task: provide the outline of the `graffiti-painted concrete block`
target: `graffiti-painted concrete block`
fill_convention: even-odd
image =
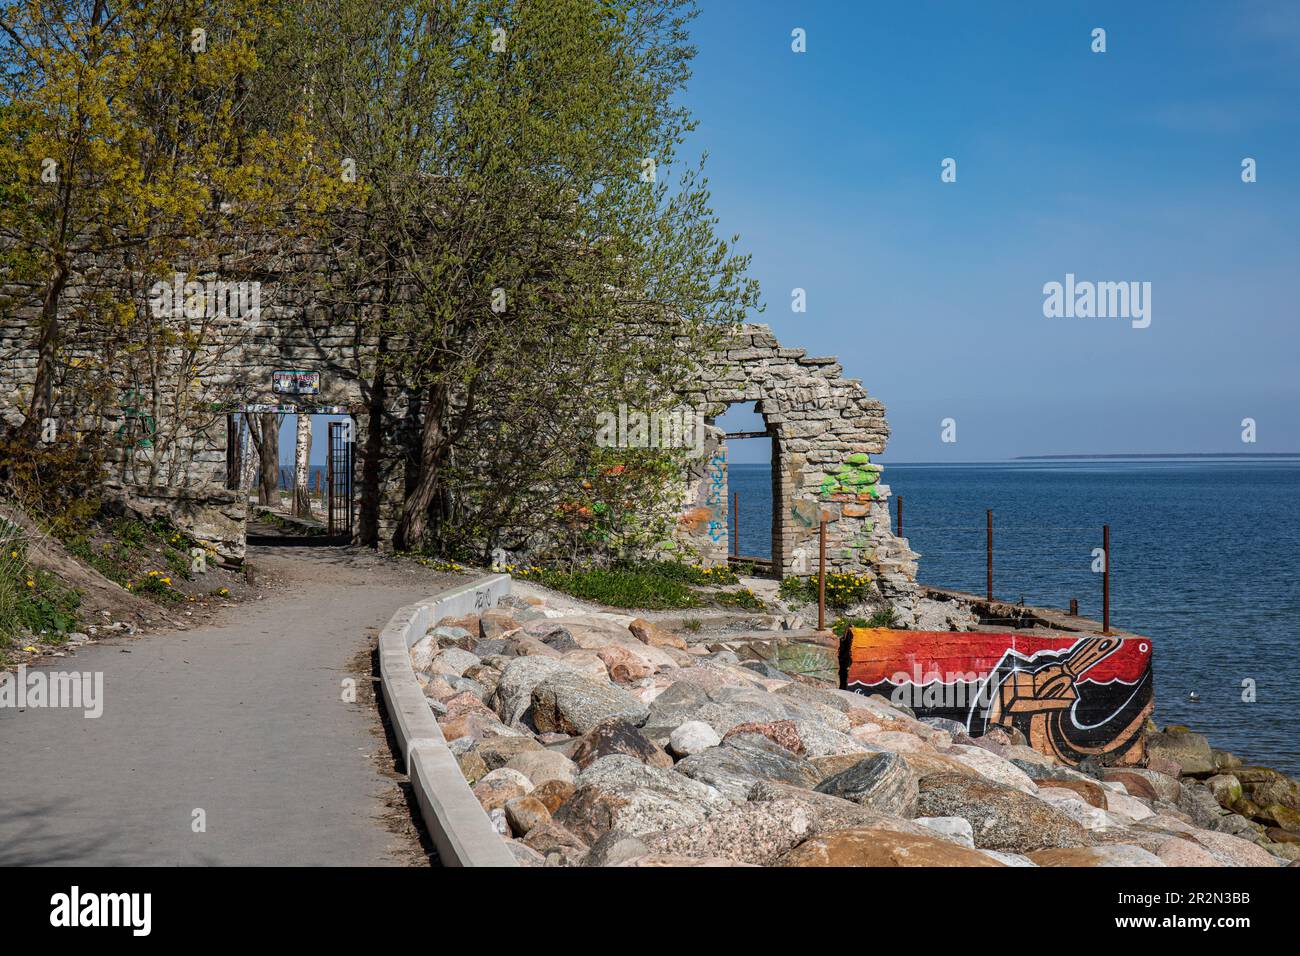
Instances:
[[[1107,764],[1137,764],[1144,758],[1142,727],[1153,708],[1152,645],[1149,638],[1069,634],[1057,636],[992,633],[926,632],[859,627],[852,630],[846,688],[865,694],[880,694],[912,708],[919,717],[943,717],[961,722],[972,736],[981,736],[994,726],[1019,728],[1034,748],[1074,766],[1090,755]]]

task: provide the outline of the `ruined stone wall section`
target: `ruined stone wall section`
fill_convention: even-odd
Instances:
[[[828,518],[827,563],[835,571],[872,573],[888,597],[905,600],[915,592],[916,554],[890,532],[889,488],[880,480],[882,469],[869,458],[883,452],[889,434],[883,403],[867,394],[860,381],[842,377],[843,367],[833,358],[808,356],[803,349],[782,347],[767,325],[751,324],[739,328],[705,361],[700,387],[689,396],[711,418],[721,415],[730,404],[756,402],[774,442],[774,564],[781,576],[815,574],[818,558],[818,527],[823,512]],[[721,519],[726,528],[725,492],[721,513],[707,519],[694,511],[694,521]],[[716,563],[727,559],[715,552],[707,556]]]

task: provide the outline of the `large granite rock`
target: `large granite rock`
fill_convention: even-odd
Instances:
[[[512,726],[522,722],[532,706],[532,693],[536,685],[548,677],[561,673],[572,673],[572,667],[561,660],[537,656],[529,656],[509,659],[502,669],[500,678],[489,702],[504,723]]]
[[[553,814],[556,822],[567,827],[590,844],[610,830],[618,829],[634,836],[689,826],[701,822],[712,814],[729,808],[732,804],[713,788],[674,771],[649,766],[631,757],[620,754],[599,759],[579,774],[574,794]]]
[[[815,836],[778,859],[778,865],[804,867],[992,867],[1005,865],[986,855],[935,835],[922,835],[875,828],[860,828],[835,831]]]
[[[976,847],[1021,853],[1050,848],[1083,846],[1088,842],[1085,830],[1078,822],[1036,797],[986,779],[952,773],[939,773],[920,779],[916,814],[923,816],[961,816],[971,823]]]
[[[571,672],[557,672],[539,681],[532,689],[532,722],[539,732],[558,732],[574,734],[585,734],[601,722],[613,717],[621,717],[636,725],[644,722],[648,714],[647,707],[626,691]]]
[[[743,802],[754,784],[760,781],[782,782],[810,788],[819,783],[820,775],[810,763],[785,748],[758,734],[746,733],[731,737],[720,745],[685,758],[676,764],[675,772],[714,787],[727,798],[737,802]]]
[[[1182,774],[1197,775],[1211,775],[1218,769],[1209,743],[1203,735],[1179,728],[1167,728],[1164,732],[1146,735],[1145,744],[1148,757],[1176,764]]]
[[[899,754],[889,753],[871,754],[847,769],[820,782],[815,789],[819,792],[869,806],[881,812],[895,816],[909,817],[914,814],[918,795],[918,783],[916,775]]]
[[[647,737],[632,723],[621,717],[612,717],[597,724],[577,741],[572,751],[573,760],[579,768],[585,768],[600,758],[616,754],[624,754],[650,765],[667,769],[673,767],[673,760],[667,753]]]
[[[771,865],[781,855],[812,835],[814,831],[814,816],[808,808],[797,801],[783,799],[767,802],[749,803],[714,815],[702,822],[688,827],[644,836],[644,841],[652,852],[677,854],[693,857],[719,857],[759,865]]]

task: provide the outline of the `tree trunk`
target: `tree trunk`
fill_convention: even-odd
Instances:
[[[311,517],[312,513],[309,485],[310,471],[310,456],[312,441],[311,415],[299,413],[297,417],[295,457],[293,513],[299,517]]]
[[[279,459],[279,448],[278,444],[279,426],[276,413],[264,413],[259,416],[261,420],[260,469],[259,504],[266,506],[278,505]]]
[[[252,417],[245,412],[242,418],[244,426],[241,433],[241,467],[238,482],[238,489],[244,493],[245,498],[255,482],[258,468],[258,460],[256,456],[257,442],[254,437],[253,431],[256,424]]]
[[[45,419],[50,416],[51,405],[50,401],[59,328],[58,313],[61,295],[69,278],[69,270],[65,262],[60,260],[43,299],[39,323],[40,332],[37,345],[37,362],[33,392],[26,425],[37,433],[43,429]]]
[[[430,508],[440,493],[441,466],[447,447],[447,438],[443,418],[447,401],[447,392],[445,386],[435,385],[428,389],[425,402],[417,476],[406,497],[396,537],[397,548],[413,551],[425,544]]]

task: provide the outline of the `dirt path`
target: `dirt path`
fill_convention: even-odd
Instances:
[[[88,720],[80,710],[0,707],[0,864],[157,865],[391,865],[425,861],[412,829],[403,822],[402,801],[370,685],[370,653],[376,633],[397,608],[459,579],[407,564],[396,564],[369,553],[320,548],[250,549],[251,564],[275,580],[262,599],[222,611],[213,621],[189,630],[95,644],[36,669],[103,673],[103,716]],[[344,680],[356,680],[356,703],[343,702]],[[207,832],[195,832],[200,810]]]

